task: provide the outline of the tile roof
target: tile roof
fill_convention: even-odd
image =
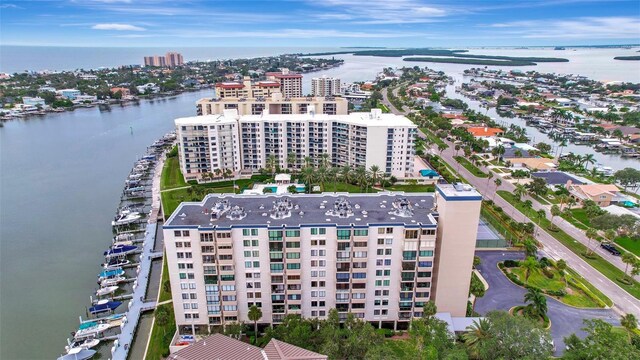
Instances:
[[[596,196],[602,194],[612,194],[616,193],[620,191],[616,185],[610,184],[589,184],[585,185],[576,185],[572,188],[578,189],[587,195],[592,196]]]
[[[326,360],[328,356],[320,354],[295,346],[275,339],[273,339],[265,346],[264,351],[268,360]]]
[[[472,135],[476,137],[485,136],[495,136],[503,133],[505,132],[501,129],[497,128],[479,127],[472,127],[467,129],[467,131],[471,133]]]
[[[260,348],[243,342],[221,334],[213,334],[168,356],[168,360],[267,360]]]

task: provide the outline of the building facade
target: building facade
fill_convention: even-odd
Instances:
[[[289,71],[289,69],[284,68],[279,72],[269,72],[265,73],[266,79],[272,81],[278,82],[280,85],[280,92],[286,97],[302,97],[302,76],[301,74]]]
[[[274,156],[277,164],[281,169],[302,168],[305,157],[310,157],[315,163],[319,162],[323,154],[328,154],[328,159],[332,166],[370,167],[376,164],[382,172],[401,179],[414,177],[415,138],[418,129],[411,121],[403,116],[382,113],[378,108],[368,113],[353,113],[346,115],[333,115],[315,114],[311,108],[306,114],[268,114],[238,116],[236,109],[228,109],[221,115],[210,115],[176,119],[176,125],[181,169],[186,180],[198,180],[204,172],[217,174],[230,170],[236,175],[241,171],[252,173],[267,167],[267,158]],[[220,128],[230,129],[220,137]],[[289,153],[294,155],[296,161],[290,162]],[[222,159],[232,155],[229,161]]]
[[[264,113],[273,114],[305,114],[312,107],[317,114],[336,115],[346,115],[348,112],[348,100],[338,97],[303,97],[291,98],[283,97],[280,92],[274,92],[273,88],[267,87],[261,90],[252,90],[253,93],[261,92],[265,95],[256,97],[238,97],[233,93],[240,93],[244,91],[235,83],[223,83],[215,85],[219,94],[225,94],[220,97],[212,98],[203,98],[196,102],[197,115],[202,115],[223,114],[226,109],[236,109],[240,115],[260,115]]]
[[[312,96],[335,96],[341,94],[341,83],[339,78],[335,78],[324,76],[316,78],[312,78]]]
[[[481,195],[468,186],[438,185],[436,193],[325,194],[282,196],[209,194],[201,203],[182,203],[163,227],[165,246],[177,325],[205,327],[239,321],[248,322],[247,311],[254,304],[262,309],[261,323],[278,324],[288,314],[299,314],[305,317],[327,318],[329,309],[336,308],[343,321],[349,312],[378,326],[406,329],[412,317],[422,317],[422,307],[428,300],[434,300],[440,310],[450,312],[454,316],[465,316],[481,200]]]

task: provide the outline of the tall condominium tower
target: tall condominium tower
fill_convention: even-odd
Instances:
[[[440,309],[456,316],[465,316],[470,281],[481,197],[475,190],[467,186],[439,185],[436,193],[323,194],[283,196],[209,194],[202,202],[181,204],[163,227],[165,246],[177,325],[203,327],[248,320],[248,308],[254,304],[262,309],[261,324],[278,324],[288,314],[299,314],[305,317],[326,318],[329,310],[336,307],[342,320],[350,313],[377,326],[383,325],[406,330],[412,317],[422,317],[422,308],[427,301],[434,300]]]

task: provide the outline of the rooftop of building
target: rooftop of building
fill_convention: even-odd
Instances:
[[[298,227],[302,225],[331,226],[368,226],[374,224],[392,224],[434,227],[436,222],[432,215],[435,201],[434,193],[415,193],[386,192],[371,194],[328,193],[318,194],[274,195],[208,194],[202,202],[182,203],[167,221],[165,227],[199,226],[209,228],[216,226],[223,228],[238,227]],[[454,192],[445,187],[444,191],[450,196],[454,196]]]
[[[548,185],[566,185],[570,180],[573,184],[580,185],[585,183],[568,174],[564,172],[558,171],[554,171],[550,172],[533,172],[530,174],[534,177],[540,178],[544,178]]]
[[[417,127],[414,123],[406,117],[389,113],[383,113],[373,110],[370,112],[355,112],[345,115],[316,114],[309,112],[302,114],[268,114],[267,110],[261,115],[237,115],[237,111],[233,109],[228,109],[223,114],[196,116],[175,119],[175,125],[212,125],[217,124],[232,123],[240,119],[245,122],[282,121],[289,121],[293,122],[300,121],[338,121],[349,124],[373,127],[377,126],[384,127]]]
[[[169,360],[202,360],[206,359],[229,360],[326,360],[327,356],[310,351],[275,339],[273,339],[262,349],[233,338],[220,334],[213,334],[168,356]]]
[[[327,96],[329,97],[320,96],[287,97],[278,92],[276,93],[272,93],[271,96],[251,98],[223,97],[204,98],[200,99],[195,103],[204,103],[218,102],[227,103],[235,103],[247,101],[274,103],[284,102],[288,103],[293,102],[298,102],[302,103],[309,102],[330,101],[341,102],[347,102],[347,99],[341,97]],[[238,86],[231,82],[226,88],[242,88],[242,85]]]
[[[497,128],[481,127],[471,127],[466,130],[469,132],[474,136],[476,137],[487,136],[495,136],[503,133],[505,132],[501,129]]]

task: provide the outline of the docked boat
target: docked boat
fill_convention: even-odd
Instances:
[[[81,324],[78,330],[74,334],[73,332],[74,339],[84,339],[84,338],[97,335],[109,329],[110,327],[108,324],[95,322],[86,322]]]
[[[129,246],[133,245],[133,242],[128,240],[126,241],[121,241],[115,242],[114,241],[113,246]]]
[[[119,276],[117,277],[111,278],[100,281],[97,283],[102,287],[104,287],[116,285],[127,280],[124,276]]]
[[[110,257],[122,255],[126,255],[131,253],[137,250],[137,246],[129,246],[125,245],[123,246],[114,246],[110,249],[104,252],[103,256]]]
[[[68,354],[73,349],[77,348],[88,349],[92,348],[96,346],[100,343],[100,340],[95,338],[96,337],[90,337],[83,339],[79,340],[69,341],[69,343],[65,348]]]
[[[90,307],[89,309],[89,313],[93,314],[97,314],[105,312],[113,311],[114,310],[122,304],[122,302],[118,301],[109,301],[105,299],[97,302],[96,305]],[[104,324],[109,327],[111,327],[107,324]]]
[[[124,190],[129,193],[143,191],[145,190],[145,187],[143,186],[135,186],[133,187],[129,187]]]
[[[140,173],[133,173],[129,175],[129,179],[132,180],[139,180],[143,178],[144,176],[144,174]]]
[[[105,270],[101,272],[98,276],[99,281],[101,281],[107,279],[113,278],[124,275],[124,273],[125,273],[123,269],[119,268],[120,269],[109,270]]]
[[[128,210],[124,211],[116,217],[114,221],[112,221],[112,226],[116,226],[129,224],[134,222],[140,219],[143,216],[138,212],[132,212]]]
[[[83,360],[90,359],[96,352],[95,350],[87,349],[81,348],[83,347],[77,347],[79,348],[74,348],[69,350],[69,352],[65,355],[58,357],[57,360]]]
[[[129,260],[124,258],[120,258],[114,257],[109,260],[109,261],[102,264],[103,268],[110,270],[114,270],[122,267],[131,263],[130,262]]]
[[[103,296],[111,294],[115,292],[119,287],[114,285],[112,286],[102,287],[96,291],[96,296]]]

